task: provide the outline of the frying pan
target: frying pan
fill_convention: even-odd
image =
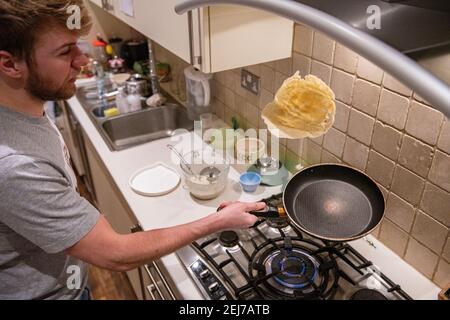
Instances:
[[[262,211],[250,212],[256,216],[268,219],[286,217],[298,228],[308,234],[322,240],[334,242],[346,242],[359,239],[371,233],[382,221],[385,209],[385,203],[383,195],[376,183],[362,172],[347,166],[334,164],[323,164],[309,167],[296,174],[288,183],[283,194],[283,201],[284,207],[268,207]]]

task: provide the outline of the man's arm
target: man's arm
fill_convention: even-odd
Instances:
[[[234,203],[227,206],[221,211],[191,223],[170,228],[124,235],[117,234],[111,227],[104,217],[101,217],[93,229],[84,238],[71,248],[67,250],[67,254],[91,264],[103,268],[116,271],[128,271],[151,261],[156,260],[181,248],[204,236],[229,229],[238,229],[252,227],[258,219],[247,212],[265,209],[266,204],[262,203],[251,204],[239,203]]]

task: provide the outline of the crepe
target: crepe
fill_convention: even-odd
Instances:
[[[315,76],[309,75],[302,79],[298,72],[295,75],[285,81],[277,93],[274,101],[266,106],[262,114],[263,119],[271,133],[279,138],[298,139],[309,137],[316,138],[327,133],[334,123],[336,111],[335,96],[332,90],[321,80]]]

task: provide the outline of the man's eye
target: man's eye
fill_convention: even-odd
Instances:
[[[59,54],[61,55],[68,55],[71,51],[71,49],[69,48],[67,49],[66,49]]]

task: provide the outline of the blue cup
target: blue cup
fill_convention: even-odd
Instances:
[[[260,175],[254,172],[248,172],[243,174],[242,174],[240,178],[240,183],[244,191],[248,193],[252,193],[256,191],[259,185],[261,184],[262,178]]]

